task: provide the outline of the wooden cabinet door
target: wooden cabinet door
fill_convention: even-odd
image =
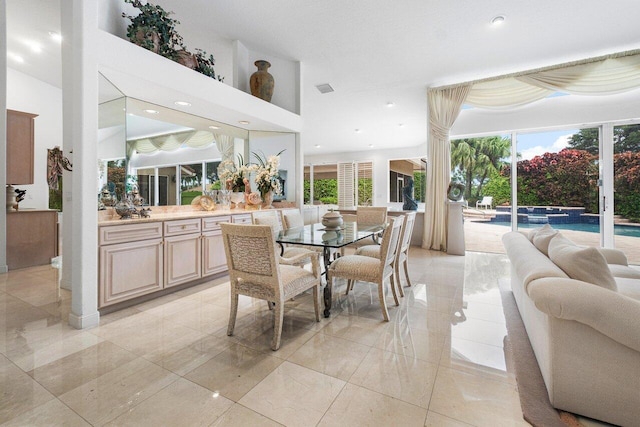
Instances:
[[[201,264],[201,237],[199,233],[168,237],[165,237],[165,287],[169,287],[188,282],[202,277]]]
[[[34,119],[37,115],[11,110],[7,110],[7,121],[6,174],[6,183],[16,185],[33,184],[34,180]]]
[[[228,269],[226,259],[223,239],[221,229],[203,234],[202,245],[202,275],[207,276],[212,274],[226,271]]]
[[[110,245],[100,247],[99,288],[99,306],[102,307],[163,289],[163,251],[162,238]]]

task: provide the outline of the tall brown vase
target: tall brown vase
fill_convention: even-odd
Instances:
[[[267,70],[271,65],[268,61],[262,60],[258,60],[253,64],[259,69],[250,76],[250,86],[252,95],[264,100],[270,102],[273,94],[274,86],[274,78]]]

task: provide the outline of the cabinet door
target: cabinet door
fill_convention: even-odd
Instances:
[[[201,277],[201,238],[200,233],[177,236],[165,237],[165,287],[170,287],[197,279]]]
[[[37,115],[11,110],[7,110],[7,125],[6,170],[6,184],[33,184],[34,180],[34,119]]]
[[[142,241],[109,245],[100,247],[99,266],[99,305],[102,307],[163,289],[163,252],[161,239],[154,239]]]
[[[237,215],[233,215],[232,218],[232,222],[238,224],[250,224],[252,223],[251,216],[250,214],[239,214]]]
[[[202,245],[203,245],[202,252],[202,272],[203,276],[209,275],[228,270],[227,265],[223,239],[221,230],[219,230],[203,234]]]

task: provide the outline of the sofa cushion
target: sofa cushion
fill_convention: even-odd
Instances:
[[[603,255],[594,247],[579,247],[559,233],[550,240],[548,247],[549,258],[571,278],[594,284],[615,291],[617,290],[616,282],[609,268]]]
[[[638,280],[639,284],[638,285],[640,289],[640,271],[629,266],[616,264],[609,264],[609,269],[611,270],[612,274],[615,278],[628,278]]]
[[[640,301],[640,280],[636,279],[629,278],[623,277],[615,277],[618,293],[622,294],[633,299]]]
[[[537,231],[533,237],[533,244],[539,251],[548,256],[548,249],[551,239],[559,232],[547,224],[546,224]]]

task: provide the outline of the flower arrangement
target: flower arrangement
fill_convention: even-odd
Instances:
[[[245,186],[244,179],[249,177],[251,173],[258,170],[258,166],[253,164],[247,163],[245,164],[243,156],[238,154],[238,165],[231,160],[223,160],[218,167],[218,174],[220,179],[224,184],[226,189],[235,192],[245,192]]]
[[[280,194],[282,191],[279,178],[279,174],[280,154],[286,150],[282,150],[277,154],[266,157],[263,153],[252,152],[258,163],[258,167],[256,173],[255,180],[258,190],[263,198],[269,191],[273,191],[274,194]]]

